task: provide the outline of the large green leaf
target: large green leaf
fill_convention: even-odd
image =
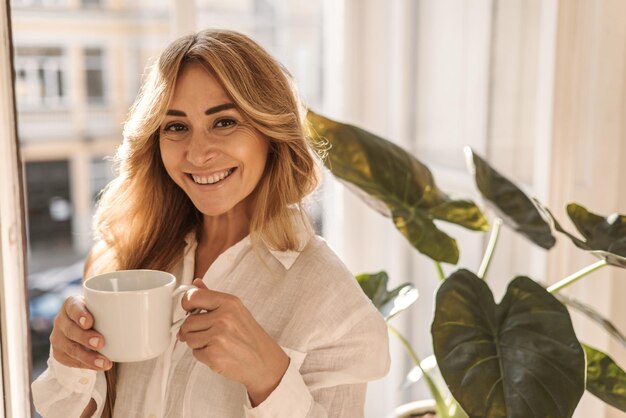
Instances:
[[[454,264],[458,261],[459,251],[455,240],[437,228],[433,220],[440,220],[453,223],[473,230],[484,231],[488,230],[488,222],[478,207],[472,201],[452,199],[437,187],[429,169],[410,154],[400,147],[363,129],[347,124],[340,123],[309,111],[307,117],[309,124],[310,137],[315,140],[323,139],[329,142],[330,148],[324,163],[336,177],[358,189],[358,195],[375,209],[384,215],[392,217],[397,228],[417,250],[435,260]]]
[[[577,300],[566,296],[562,292],[554,295],[560,302],[569,307],[578,311],[600,326],[618,341],[626,349],[626,338],[622,332],[609,320],[592,307]]]
[[[474,176],[478,189],[502,219],[506,225],[518,232],[534,243],[546,249],[552,248],[556,241],[549,226],[531,200],[521,189],[494,169],[482,158],[467,146],[465,150],[469,168]]]
[[[386,320],[405,310],[413,304],[417,300],[419,295],[418,291],[412,283],[405,283],[389,291],[387,290],[388,276],[386,272],[382,271],[381,272],[372,274],[366,273],[357,275],[356,278],[363,291],[381,313]]]
[[[575,335],[567,309],[540,285],[526,277],[517,277],[509,285],[506,293],[499,305],[494,302],[492,294],[485,282],[467,270],[459,270],[444,281],[437,292],[435,314],[432,329],[434,351],[441,372],[455,398],[471,418],[563,418],[571,416],[584,391],[585,383],[585,363],[583,351]]]
[[[621,410],[626,412],[626,373],[606,354],[592,347],[582,344],[586,354],[587,364],[587,377],[586,386],[587,390],[605,402]]]
[[[605,217],[592,213],[582,206],[575,203],[571,203],[567,205],[567,211],[568,215],[584,239],[583,241],[564,229],[547,207],[535,202],[539,208],[543,210],[546,215],[552,222],[555,229],[560,232],[568,236],[576,246],[591,253],[598,258],[606,260],[608,264],[626,269],[626,216],[616,213]]]

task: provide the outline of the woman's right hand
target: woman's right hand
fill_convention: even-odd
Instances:
[[[93,329],[93,317],[86,308],[82,297],[71,296],[66,299],[55,319],[50,338],[53,357],[62,364],[71,367],[89,369],[101,371],[110,369],[112,365],[111,361],[96,351],[103,347],[104,343],[103,336]]]

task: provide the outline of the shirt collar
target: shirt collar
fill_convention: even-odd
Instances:
[[[311,237],[304,226],[298,226],[297,232],[298,240],[301,244],[299,250],[289,250],[287,251],[273,250],[266,246],[269,253],[277,260],[281,263],[286,270],[289,270],[293,265],[299,256]],[[245,248],[249,248],[252,244],[249,234],[240,241],[225,251],[232,254],[228,254],[235,257]],[[185,237],[185,241],[187,245],[186,252],[193,248],[195,251],[196,241],[196,236],[195,232],[190,232]],[[266,245],[262,242],[261,240],[261,245]]]

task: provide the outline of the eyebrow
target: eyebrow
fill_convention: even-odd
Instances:
[[[210,108],[205,111],[205,115],[209,115],[217,113],[226,110],[231,109],[236,107],[234,103],[223,103],[225,104],[218,105]],[[172,116],[176,116],[187,117],[186,113],[182,111],[173,109],[168,109],[166,115]]]

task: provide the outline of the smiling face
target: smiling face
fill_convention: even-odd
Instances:
[[[201,64],[189,63],[184,66],[178,76],[173,95],[166,115],[160,127],[160,152],[165,169],[174,182],[185,192],[199,211],[209,217],[224,215],[247,216],[250,210],[251,195],[264,173],[269,147],[269,143],[243,116],[217,80]]]

